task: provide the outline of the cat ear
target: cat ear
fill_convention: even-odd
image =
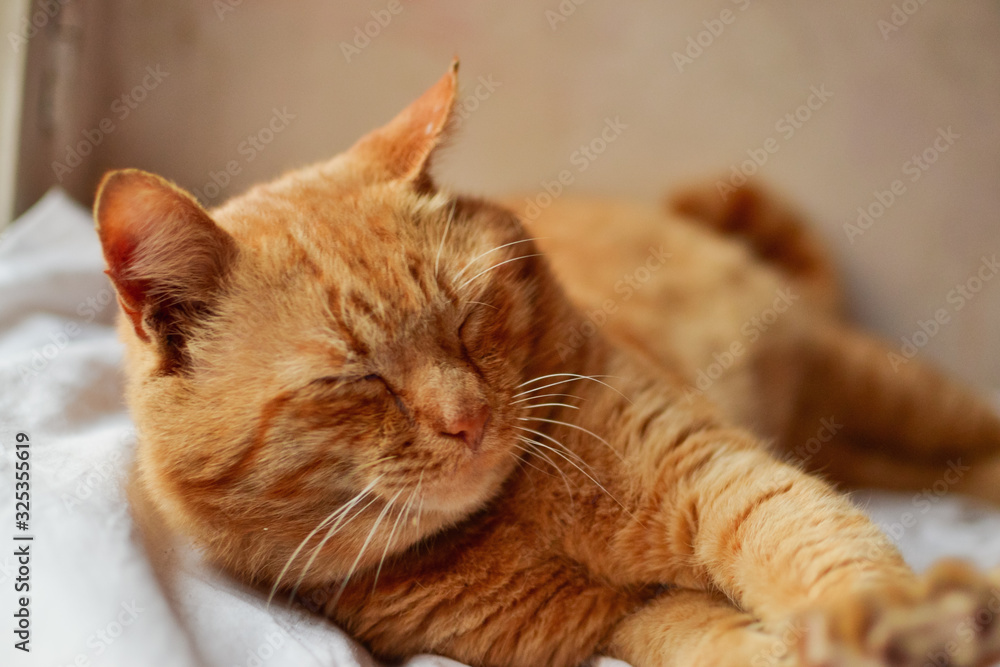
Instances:
[[[141,170],[129,169],[107,173],[99,186],[93,213],[107,266],[106,272],[115,287],[122,310],[129,318],[140,340],[157,344],[167,366],[181,360],[185,333],[210,307],[222,278],[236,255],[236,242],[211,219],[205,210],[188,194],[164,179]]]
[[[372,170],[372,176],[378,180],[403,180],[411,182],[419,189],[431,189],[429,174],[431,158],[435,150],[446,138],[452,117],[457,88],[458,58],[452,61],[449,71],[437,82],[387,124],[367,134],[350,149],[351,154]]]

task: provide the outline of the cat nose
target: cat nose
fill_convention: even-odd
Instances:
[[[486,424],[490,416],[490,410],[487,404],[482,404],[445,421],[440,434],[450,437],[459,438],[472,450],[476,451],[481,443]]]

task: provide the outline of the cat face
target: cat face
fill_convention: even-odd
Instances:
[[[121,327],[129,349],[129,402],[140,433],[139,474],[169,520],[208,543],[224,542],[254,555],[256,571],[285,563],[299,545],[315,546],[335,523],[354,522],[360,536],[377,520],[397,521],[399,545],[475,511],[497,492],[518,461],[518,395],[522,383],[545,372],[534,360],[545,332],[539,323],[552,315],[554,288],[534,245],[511,213],[483,202],[451,197],[435,188],[427,175],[430,158],[444,133],[454,98],[455,69],[392,121],[332,161],[292,173],[230,201],[209,215],[188,195],[157,176],[133,170],[110,173],[103,182],[94,211],[108,266],[124,314]],[[358,552],[354,529],[323,545],[322,559],[332,577]]]

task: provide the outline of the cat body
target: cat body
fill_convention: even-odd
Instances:
[[[994,582],[967,567],[946,563],[919,580],[870,521],[830,485],[802,468],[832,467],[839,483],[866,483],[872,471],[892,469],[903,486],[918,484],[954,455],[992,462],[1000,445],[1000,421],[968,392],[913,362],[896,374],[883,347],[842,323],[832,269],[786,207],[746,188],[728,205],[702,190],[690,189],[674,203],[680,214],[623,204],[558,200],[526,229],[510,208],[438,190],[429,175],[430,159],[448,131],[457,83],[455,68],[400,115],[333,160],[284,175],[209,212],[164,179],[133,170],[111,173],[102,183],[94,213],[123,314],[119,327],[127,347],[128,401],[140,433],[134,491],[171,530],[193,541],[208,558],[245,582],[296,597],[337,621],[381,658],[436,652],[476,665],[576,665],[600,651],[643,665],[842,664],[919,664],[925,653],[951,640],[956,623],[986,603]],[[999,630],[986,628],[956,654],[956,664],[981,664],[1000,649]],[[979,472],[964,477],[960,489],[988,497],[992,487]],[[802,457],[794,448],[819,433],[824,446]],[[865,465],[830,464],[855,450]],[[885,435],[886,450],[869,446]]]

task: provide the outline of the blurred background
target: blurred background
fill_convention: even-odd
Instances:
[[[836,3],[751,0],[677,0],[667,3],[597,0],[515,0],[501,3],[392,0],[359,2],[212,0],[4,0],[0,119],[0,200],[5,224],[56,184],[88,206],[99,178],[110,167],[140,167],[174,179],[209,206],[284,170],[331,156],[393,115],[444,73],[453,54],[461,57],[460,133],[436,168],[439,183],[470,194],[538,196],[565,169],[573,176],[568,193],[659,200],[672,184],[704,176],[727,186],[748,178],[773,187],[797,204],[827,241],[843,269],[853,315],[888,339],[984,388],[1000,388],[1000,268],[992,259],[1000,249],[1000,8],[996,0],[842,0]]]

